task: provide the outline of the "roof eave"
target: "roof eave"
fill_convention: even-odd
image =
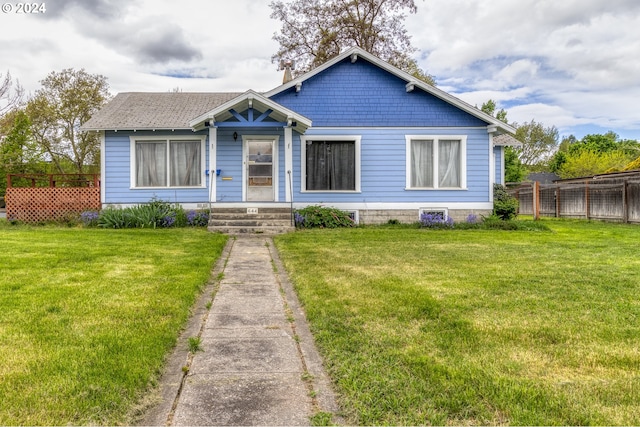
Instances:
[[[283,106],[252,90],[249,90],[239,96],[190,121],[189,125],[194,129],[202,129],[206,127],[206,121],[217,121],[216,116],[226,113],[231,109],[239,106],[243,106],[245,102],[253,102],[254,100],[258,103],[276,112],[281,116],[286,117],[287,121],[291,126],[295,122],[294,128],[303,134],[312,125],[312,121],[306,117]],[[239,122],[237,126],[243,126]]]
[[[354,62],[361,57],[379,67],[404,80],[408,84],[412,85],[413,90],[418,88],[482,120],[491,125],[496,125],[500,131],[504,133],[515,134],[516,129],[505,123],[452,95],[416,78],[410,74],[388,63],[360,48],[356,47],[352,47],[318,67],[296,78],[265,93],[264,96],[269,98],[274,95],[293,87],[300,87],[304,81],[320,73],[347,58]]]

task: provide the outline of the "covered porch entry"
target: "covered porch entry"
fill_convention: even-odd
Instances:
[[[311,120],[288,109],[253,91],[249,91],[193,120],[190,124],[194,130],[208,129],[209,198],[212,208],[210,228],[218,231],[231,232],[269,232],[293,227],[291,206],[293,202],[293,155],[294,133],[297,138],[311,126]]]

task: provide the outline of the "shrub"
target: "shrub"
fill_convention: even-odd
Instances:
[[[347,212],[334,208],[318,206],[309,206],[302,209],[296,210],[294,214],[294,221],[297,228],[327,228],[350,227],[355,227],[355,222]]]
[[[454,220],[450,217],[445,218],[443,213],[439,212],[426,212],[421,214],[420,219],[420,223],[422,227],[429,228],[454,228]]]
[[[199,211],[191,210],[186,213],[186,225],[191,226],[207,226],[209,221],[209,211]]]
[[[147,204],[122,209],[120,208],[109,208],[102,210],[96,222],[98,226],[106,228],[153,228],[162,227],[166,228],[170,227],[201,226],[207,225],[209,215],[207,211],[193,211],[185,212],[183,208],[178,204],[173,205],[167,202],[154,198]]]
[[[494,204],[493,215],[494,215],[503,220],[510,220],[516,218],[519,204],[517,199],[509,194],[505,186],[498,184],[494,184]]]
[[[81,213],[80,218],[83,224],[88,227],[97,226],[100,213],[96,211],[86,211]]]

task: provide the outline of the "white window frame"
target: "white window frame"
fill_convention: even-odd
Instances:
[[[205,148],[206,136],[202,135],[194,135],[188,136],[184,135],[178,136],[166,136],[161,135],[157,136],[130,136],[130,189],[191,189],[206,188],[206,153]],[[136,166],[137,162],[136,155],[136,142],[150,142],[153,141],[164,141],[166,145],[167,161],[167,186],[152,186],[148,187],[136,186]],[[200,185],[194,186],[171,186],[170,165],[170,142],[179,142],[181,141],[200,141],[201,165],[201,170]]]
[[[406,190],[467,190],[467,135],[406,135]],[[433,140],[434,167],[432,172],[433,174],[433,187],[411,187],[411,180],[412,165],[411,156],[411,146],[412,142],[418,140]],[[438,176],[439,140],[460,140],[460,187],[440,187]]]
[[[301,192],[306,193],[361,193],[361,135],[304,135],[300,137],[301,145]],[[355,190],[306,190],[306,179],[307,175],[306,166],[306,147],[308,141],[353,141],[355,145]]]

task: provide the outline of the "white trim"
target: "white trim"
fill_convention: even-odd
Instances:
[[[284,127],[285,163],[285,202],[291,202],[293,197],[292,193],[292,189],[289,180],[293,180],[293,133],[291,127]]]
[[[273,202],[279,202],[279,135],[242,135],[243,144],[242,149],[242,200],[247,202],[247,187],[248,183],[247,170],[247,143],[250,141],[268,141],[273,144],[272,163],[272,175],[273,179],[272,183],[273,195]]]
[[[362,211],[381,210],[417,210],[427,206],[432,209],[465,210],[493,210],[493,203],[487,202],[429,202],[428,204],[424,202],[376,202],[372,203],[366,202],[343,202],[329,203],[319,202],[293,202],[294,209],[298,209],[314,205],[333,207],[346,211],[353,211],[358,210]],[[260,202],[215,202],[214,207],[244,208],[249,207],[289,207],[290,203]]]
[[[461,127],[449,128],[440,126],[436,127],[398,126],[380,127],[371,126],[373,127],[313,127],[308,130],[311,131],[333,131],[356,130],[401,130],[405,131],[409,130],[416,131],[424,131],[440,133],[444,132],[450,129],[456,132],[471,130],[485,130],[485,126],[477,127]],[[313,133],[307,133],[307,135],[313,135]]]
[[[429,191],[436,190],[467,190],[467,135],[415,135],[405,135],[406,145],[406,168],[405,166],[406,180],[405,189],[410,191],[421,190]],[[433,176],[434,187],[411,187],[411,144],[413,140],[430,140],[434,141],[433,148],[434,163]],[[439,140],[460,140],[460,187],[438,187],[438,176]]]
[[[495,167],[496,169],[495,161],[495,157],[493,139],[493,134],[489,132],[489,191],[489,200],[493,203],[493,187],[495,183]]]
[[[101,203],[104,204],[106,199],[106,150],[106,143],[105,130],[99,132],[99,138],[101,158],[100,159],[100,191]]]
[[[255,108],[259,107],[265,110],[269,109],[274,110],[272,114],[276,113],[283,117],[283,121],[297,121],[296,129],[303,132],[312,125],[312,121],[300,114],[283,106],[252,90],[249,90],[235,98],[222,104],[190,121],[189,123],[193,129],[198,130],[204,127],[204,121],[216,120],[216,116],[226,113],[231,109],[243,107],[246,103],[247,108]],[[237,123],[240,128],[242,123]]]
[[[332,207],[347,211],[358,210],[364,211],[371,210],[418,210],[427,206],[431,209],[466,210],[493,210],[493,203],[487,202],[430,202],[427,204],[424,202],[406,202],[402,203],[390,202],[378,202],[374,203],[364,202],[344,202],[330,203],[302,202],[294,202],[294,208],[297,209],[312,205],[318,205]],[[240,206],[246,206],[245,203]]]
[[[300,135],[301,151],[301,157],[300,161],[301,171],[300,180],[301,178],[301,193],[361,193],[361,135],[314,135]],[[355,144],[355,190],[306,190],[306,149],[307,141],[353,141]]]
[[[165,134],[161,134],[156,136],[137,136],[133,135],[129,136],[130,142],[130,190],[169,189],[195,189],[206,188],[206,153],[205,148],[206,135],[178,135],[174,136]],[[158,187],[139,187],[135,186],[136,180],[136,164],[135,145],[137,141],[141,142],[148,141],[164,141],[167,146],[167,185]],[[170,141],[200,141],[201,147],[201,174],[200,185],[196,186],[170,186],[170,169],[169,165],[170,161],[169,147]]]
[[[215,202],[217,197],[217,177],[216,173],[217,167],[217,127],[210,127],[209,130],[209,193],[209,199],[210,203]]]

